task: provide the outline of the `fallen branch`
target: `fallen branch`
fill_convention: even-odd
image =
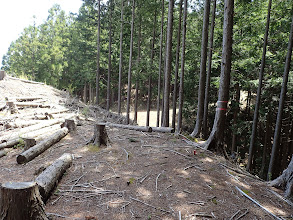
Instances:
[[[127,151],[123,148],[122,148],[126,154],[126,162],[129,158],[129,155]]]
[[[190,168],[194,168],[192,167],[199,169],[201,171],[206,171],[206,169],[204,169],[196,165],[191,165],[189,166],[184,168],[184,170],[186,170]]]
[[[282,196],[276,192],[272,190],[268,190],[281,200],[285,202],[289,205],[293,207],[293,203],[289,200]]]
[[[267,209],[264,207],[257,201],[253,199],[245,193],[239,188],[236,186],[234,187],[244,196],[250,200],[261,208],[276,219],[280,220],[282,219],[278,217],[272,213]]]
[[[169,151],[182,156],[188,159],[193,159],[191,157],[183,154],[179,152],[169,149],[165,149],[163,150]]]
[[[156,190],[157,192],[158,180],[159,176],[160,178],[161,173],[157,175],[156,180]]]
[[[229,220],[233,220],[235,218],[235,220],[238,220],[245,216],[249,211],[247,210],[249,209],[241,209],[243,210],[239,210],[234,214],[233,215]],[[235,217],[240,213],[243,212],[245,213],[240,214],[236,219]]]
[[[171,214],[173,213],[164,209],[158,208],[154,206],[144,202],[138,199],[131,197],[129,198],[135,201],[139,202],[145,205],[160,211],[165,212]]]

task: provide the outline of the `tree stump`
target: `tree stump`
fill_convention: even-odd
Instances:
[[[25,142],[24,151],[25,151],[32,147],[32,146],[36,145],[36,140],[33,138],[24,138],[24,144]]]
[[[94,145],[100,146],[103,145],[107,146],[109,139],[108,141],[108,137],[105,127],[106,124],[104,123],[98,123],[100,124],[95,124],[94,127],[94,134],[93,141]]]
[[[293,154],[291,160],[291,161],[288,166],[283,172],[282,175],[277,178],[269,183],[269,185],[278,188],[285,189],[285,197],[288,198],[292,199],[293,197]]]
[[[17,113],[18,111],[18,110],[14,102],[11,102],[10,101],[6,102],[6,103],[9,108],[11,114]]]
[[[67,127],[70,133],[71,132],[76,130],[76,125],[74,120],[70,119],[65,119],[65,122],[61,125],[62,129],[63,127]]]
[[[18,183],[5,183],[0,186],[0,220],[21,220],[25,219],[36,220],[48,220],[44,208],[44,204],[41,198],[37,184],[34,182],[22,182]]]
[[[1,70],[0,71],[0,80],[3,80],[5,77],[6,76],[5,71]]]

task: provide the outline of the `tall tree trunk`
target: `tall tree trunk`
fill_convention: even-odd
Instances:
[[[120,116],[121,112],[121,95],[122,79],[123,61],[123,27],[124,19],[123,15],[124,11],[124,0],[122,0],[121,3],[121,19],[120,36],[120,47],[119,64],[119,74],[118,91],[118,113]]]
[[[182,126],[182,118],[183,100],[184,96],[183,98],[184,92],[183,94],[184,88],[184,75],[185,59],[186,35],[187,17],[187,0],[184,0],[184,7],[183,22],[182,39],[182,43],[181,62],[181,72],[180,76],[179,95],[179,109],[178,114],[177,131],[175,131],[179,134]]]
[[[83,100],[86,105],[87,101],[87,83],[85,83],[84,86],[83,96]]]
[[[269,167],[267,179],[268,178],[269,181],[274,173],[274,165],[276,156],[276,152],[279,145],[280,140],[280,137],[282,117],[284,105],[287,89],[288,78],[292,53],[293,35],[293,16],[292,18],[291,29],[289,38],[288,51],[287,53],[285,66],[284,70],[282,87],[280,97],[278,112],[275,129],[273,146],[272,149]]]
[[[236,94],[235,98],[235,102],[233,118],[233,124],[234,128],[236,127],[237,123],[238,114],[240,109],[239,107],[240,103],[240,87],[238,82],[235,86]],[[235,151],[237,143],[237,132],[233,131],[232,142],[231,150],[231,154],[233,154]]]
[[[135,99],[134,114],[134,122],[137,123],[138,109],[138,96],[139,82],[140,81],[136,80],[135,93]]]
[[[271,113],[272,115],[271,108],[269,105],[269,110],[266,117],[266,128],[264,140],[263,153],[262,158],[262,162],[260,171],[260,175],[262,178],[266,178],[265,177],[266,162],[267,154],[268,151],[271,147],[272,126],[271,124],[272,122]]]
[[[230,76],[231,70],[232,48],[233,26],[234,0],[225,0],[224,11],[223,37],[222,56],[221,69],[220,84],[218,96],[217,109],[215,117],[212,131],[207,141],[203,145],[205,149],[212,147],[219,149],[223,147],[223,143],[225,126],[227,106],[229,97]]]
[[[209,49],[208,58],[208,66],[206,78],[206,82],[205,93],[204,104],[203,123],[203,134],[204,138],[207,138],[208,136],[208,112],[209,98],[210,84],[211,78],[212,62],[213,46],[214,34],[215,20],[216,6],[217,0],[214,0],[213,7],[211,24],[210,35]]]
[[[150,117],[151,101],[151,95],[152,89],[151,91],[152,75],[152,71],[150,71],[148,81],[148,92],[147,107],[147,111],[146,126],[149,126]],[[156,35],[157,17],[157,10],[155,10],[154,14],[154,18],[153,25],[154,23],[153,30],[153,35],[151,45],[151,68],[153,68],[154,52],[154,48]]]
[[[128,81],[127,98],[127,116],[126,121],[128,125],[129,123],[130,111],[131,87],[132,69],[132,63],[133,45],[134,27],[135,8],[135,0],[133,0],[132,3],[132,14],[131,31],[130,48],[129,62],[128,77]]]
[[[181,36],[182,10],[182,4],[183,0],[180,0],[179,5],[179,15],[178,26],[177,37],[176,54],[176,60],[175,71],[174,76],[175,74],[174,81],[173,98],[173,104],[172,121],[172,128],[174,128],[175,130],[176,114],[177,94],[177,83],[178,79],[179,63],[180,50]]]
[[[269,28],[270,20],[270,16],[272,0],[269,0],[268,7],[267,21],[263,47],[263,51],[261,65],[259,75],[259,81],[257,93],[257,97],[255,106],[254,117],[253,121],[252,132],[250,142],[249,155],[247,167],[246,166],[247,171],[249,171],[253,162],[252,163],[253,159],[255,141],[256,137],[258,120],[260,104],[261,104],[261,96],[262,84],[264,73],[265,64],[266,56],[266,49],[267,45]]]
[[[163,118],[163,122],[162,126],[165,127],[169,127],[169,107],[170,87],[171,70],[172,62],[172,45],[173,25],[173,16],[174,0],[170,0],[169,2],[168,17],[167,35],[167,39],[166,46],[167,46],[166,51],[166,60],[165,73],[164,98]]]
[[[141,31],[142,21],[142,17],[143,16],[139,15],[139,23],[138,40],[138,54],[137,59],[136,63],[137,61],[137,65],[138,67],[141,60],[141,36],[142,38]],[[135,99],[134,116],[134,120],[137,124],[138,108],[138,97],[139,81],[139,76],[137,76],[135,90]]]
[[[202,127],[204,108],[205,89],[206,77],[206,69],[207,53],[208,33],[209,20],[210,8],[210,0],[206,0],[205,2],[204,11],[204,16],[202,34],[201,56],[200,73],[199,86],[198,93],[198,97],[197,114],[195,127],[191,135],[192,137],[196,137],[200,135]]]
[[[161,25],[160,40],[160,44],[159,59],[159,63],[158,80],[158,86],[157,103],[157,117],[156,126],[159,127],[160,117],[160,103],[161,85],[161,81],[162,63],[162,59],[163,47],[164,29],[163,30],[164,24],[164,0],[162,0],[162,10],[161,8],[162,13],[161,18]]]
[[[112,47],[111,49],[112,45],[112,6],[113,8],[112,0],[110,0],[109,3],[108,7],[109,9],[109,39],[108,56],[108,71],[107,88],[107,102],[106,109],[108,112],[110,108],[111,94],[111,61],[112,51],[111,53]]]
[[[99,93],[100,85],[99,86],[100,79],[100,28],[101,24],[100,19],[100,11],[101,9],[100,4],[100,0],[98,0],[98,26],[97,43],[97,62],[96,79],[96,104],[99,105],[99,99],[100,91]]]

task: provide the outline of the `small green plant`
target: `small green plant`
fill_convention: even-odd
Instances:
[[[83,108],[82,113],[86,118],[88,117],[89,113],[89,107],[87,106]]]
[[[25,143],[23,139],[21,138],[19,138],[19,143],[18,144],[13,146],[14,150],[15,149],[19,148],[24,147]]]
[[[100,147],[96,145],[92,144],[89,144],[87,147],[90,152],[94,152],[95,153],[100,151]]]

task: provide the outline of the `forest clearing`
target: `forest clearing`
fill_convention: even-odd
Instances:
[[[79,12],[66,14],[57,3],[49,9],[47,19],[40,24],[34,23],[25,28],[17,40],[13,41],[2,59],[0,80],[0,220],[53,219],[232,219],[293,219],[293,72],[291,67],[293,42],[293,6],[290,0],[108,0],[83,0]]]
[[[4,129],[6,124],[23,120],[24,116],[32,115],[37,116],[49,111],[68,110],[68,114],[78,118],[76,130],[71,132],[44,152],[29,162],[22,164],[17,163],[16,158],[24,150],[23,142],[13,148],[9,148],[7,155],[1,158],[0,171],[1,184],[9,182],[26,182],[35,181],[36,177],[64,153],[72,154],[73,158],[71,165],[53,190],[45,206],[45,211],[50,219],[179,219],[179,212],[182,219],[292,219],[292,203],[287,203],[282,196],[282,191],[272,187],[262,180],[250,174],[222,157],[211,152],[196,147],[193,142],[170,133],[144,132],[110,127],[106,128],[109,140],[108,146],[97,147],[92,144],[87,144],[93,135],[93,129],[96,122],[109,122],[116,123],[118,119],[107,118],[105,113],[98,112],[94,115],[92,108],[71,97],[65,92],[57,90],[47,85],[33,84],[15,79],[6,78],[0,82],[1,101],[8,97],[40,97],[49,108],[31,107],[19,108],[17,113],[11,114],[9,108],[4,108],[1,112],[1,137],[16,132],[19,128]],[[42,120],[49,121],[56,120],[59,115],[65,117],[64,112],[51,115],[55,118]],[[240,190],[260,204],[262,208],[241,194]]]

